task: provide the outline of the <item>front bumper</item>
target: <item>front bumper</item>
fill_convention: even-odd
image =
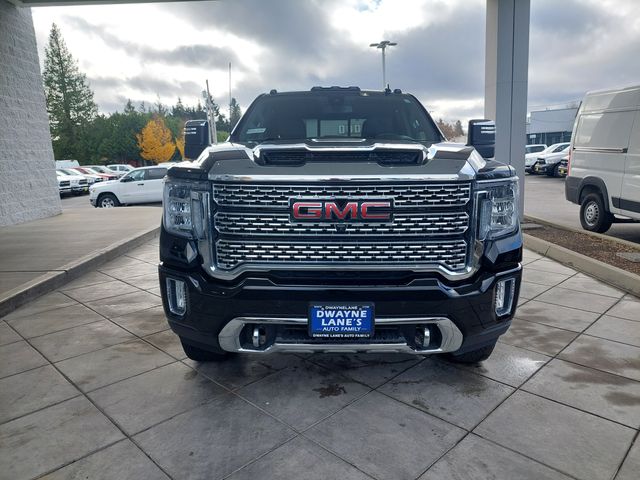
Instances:
[[[533,167],[533,172],[534,172],[538,174],[547,174],[553,171],[555,168],[557,164],[556,163],[550,164],[536,163]]]
[[[515,262],[498,271],[481,271],[468,281],[448,282],[438,275],[424,275],[385,285],[385,281],[340,281],[339,273],[327,272],[326,278],[284,278],[278,275],[261,274],[245,276],[234,283],[215,281],[200,271],[186,271],[161,264],[159,268],[163,305],[172,330],[188,343],[215,352],[229,351],[263,353],[278,351],[299,352],[303,351],[356,352],[389,351],[422,354],[450,352],[464,353],[492,343],[509,328],[517,303],[521,277],[521,265]],[[373,338],[352,340],[316,339],[308,335],[306,322],[310,302],[319,303],[375,303],[376,333]],[[186,287],[186,311],[183,316],[171,313],[167,291],[167,279],[183,281]],[[512,280],[511,308],[503,316],[496,316],[496,285],[501,280]],[[430,328],[430,344],[420,344],[415,334]],[[259,329],[263,338],[257,343],[252,343],[251,334]]]

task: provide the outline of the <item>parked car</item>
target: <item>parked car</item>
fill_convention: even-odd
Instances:
[[[118,180],[109,181],[98,184],[94,184],[89,190],[89,199],[93,207],[110,208],[128,204],[149,203],[162,202],[163,192],[163,179],[167,172],[167,168],[155,166],[135,169],[125,175]]]
[[[75,195],[79,195],[85,193],[87,193],[89,188],[88,181],[84,176],[78,174],[68,173],[61,169],[57,169],[57,173],[63,176],[65,180],[69,180],[71,193]]]
[[[114,174],[116,178],[122,177],[120,176],[124,175],[120,173],[112,170],[105,166],[101,165],[88,165],[90,166],[85,166],[88,168],[102,174],[113,176]]]
[[[569,145],[569,142],[562,143],[553,144],[544,149],[542,152],[525,154],[525,171],[528,173],[536,173],[533,169],[534,165],[536,164],[539,157],[549,154],[554,153],[558,153]]]
[[[117,174],[114,172],[108,173],[104,173],[94,169],[94,168],[86,166],[76,167],[74,169],[86,174],[92,174],[97,175],[101,177],[105,180],[114,180],[118,178]]]
[[[562,177],[566,177],[567,175],[568,169],[569,155],[565,155],[567,156],[563,157],[558,166],[558,176]]]
[[[570,143],[566,143],[560,144],[563,147],[557,147],[554,152],[540,154],[537,158],[532,170],[537,174],[545,174],[548,176],[558,176],[558,167],[561,159],[569,153]]]
[[[89,186],[93,184],[97,181],[103,181],[102,177],[92,174],[85,174],[71,168],[60,168],[59,171],[68,175],[78,176],[78,175],[83,177],[86,179]]]
[[[129,172],[135,168],[130,165],[126,164],[111,164],[106,166],[113,171],[121,175],[121,176]]]
[[[572,146],[565,188],[566,199],[580,205],[580,220],[583,229],[603,233],[617,220],[616,215],[640,221],[640,85],[627,88],[587,93],[577,113],[572,135]]]
[[[68,175],[66,175],[56,169],[56,173],[58,184],[60,197],[64,196],[71,193],[71,181]]]
[[[530,154],[540,153],[547,149],[547,145],[545,144],[530,144],[525,146],[525,155]]]
[[[70,168],[79,166],[79,162],[76,160],[56,160],[55,163],[57,169],[66,168]]]
[[[68,170],[76,174],[84,175],[88,178],[91,178],[95,181],[92,183],[97,183],[108,180],[108,176],[96,173],[89,173],[90,171],[86,169],[84,171],[79,167],[75,167],[73,168],[69,168],[64,170]]]

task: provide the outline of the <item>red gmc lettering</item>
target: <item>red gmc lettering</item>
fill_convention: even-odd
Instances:
[[[367,219],[374,220],[381,220],[390,219],[391,214],[389,211],[380,213],[369,212],[369,208],[390,208],[390,202],[363,202],[361,205],[361,218],[365,220]]]
[[[325,204],[324,219],[333,219],[332,214],[336,215],[337,219],[344,220],[349,216],[352,218],[358,218],[358,202],[348,202],[345,206],[343,210],[341,211],[338,205],[334,202],[326,202]]]
[[[318,219],[322,218],[322,204],[319,202],[297,202],[293,204],[293,217],[299,219]],[[306,209],[304,210],[301,213],[301,209]]]
[[[341,202],[329,201],[309,202],[301,201],[292,203],[292,218],[299,220],[313,220],[338,221],[342,220],[347,221],[368,221],[381,221],[390,220],[392,217],[390,201],[353,201]]]

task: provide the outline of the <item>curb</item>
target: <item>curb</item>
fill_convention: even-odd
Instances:
[[[45,273],[20,286],[13,289],[0,296],[0,318],[28,302],[44,294],[48,293],[77,278],[105,263],[156,237],[160,231],[160,227],[154,227],[141,233],[136,234],[126,239],[117,242],[65,265],[56,270]]]
[[[524,219],[535,223],[569,231],[579,233],[614,242],[633,248],[640,249],[640,244],[608,235],[589,231],[556,223],[537,217],[525,214]]]
[[[640,276],[591,258],[563,247],[527,234],[523,232],[524,243],[525,247],[538,253],[596,278],[615,287],[637,296],[640,296]]]

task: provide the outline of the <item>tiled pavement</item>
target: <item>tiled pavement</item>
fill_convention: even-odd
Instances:
[[[399,356],[338,355],[237,357],[220,364],[200,364],[185,359],[176,337],[168,329],[161,309],[156,276],[157,245],[153,242],[0,319],[0,478],[14,480],[35,478],[56,479],[339,479],[637,479],[640,468],[640,301],[556,263],[526,251],[524,280],[519,310],[511,330],[502,337],[491,359],[478,366],[455,366],[440,359]]]

